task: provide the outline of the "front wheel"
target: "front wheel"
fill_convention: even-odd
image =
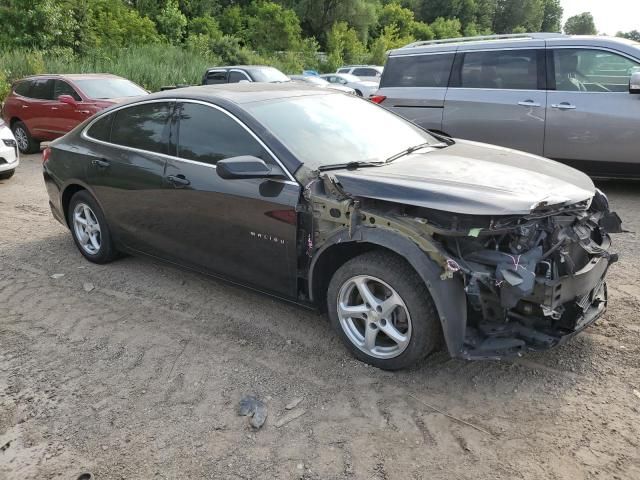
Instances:
[[[3,172],[0,172],[0,180],[6,180],[11,178],[15,173],[15,169],[7,171]]]
[[[423,281],[409,265],[396,255],[377,251],[361,255],[350,260],[337,270],[330,282],[327,295],[328,309],[331,322],[343,342],[355,357],[364,362],[385,370],[396,370],[408,367],[422,360],[437,347],[441,338],[440,322],[430,295]]]
[[[68,212],[68,223],[77,247],[85,258],[94,263],[103,264],[114,260],[117,256],[117,252],[114,248],[109,228],[102,211],[96,201],[89,192],[83,190],[74,194],[70,202]]]

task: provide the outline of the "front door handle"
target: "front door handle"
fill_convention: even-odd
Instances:
[[[182,186],[186,186],[190,185],[190,181],[183,176],[185,175],[179,175],[175,176],[171,175],[167,177],[168,181],[173,184],[177,187]]]
[[[567,102],[563,102],[559,104],[551,104],[552,108],[554,108],[562,110],[571,110],[576,109],[576,106],[571,104]]]
[[[524,101],[520,101],[519,100],[518,105],[522,106],[533,107],[539,107],[542,105],[538,102],[536,102],[532,100],[526,100]]]
[[[110,166],[110,162],[105,159],[93,159],[92,162],[93,165],[98,167],[101,168],[107,168]]]

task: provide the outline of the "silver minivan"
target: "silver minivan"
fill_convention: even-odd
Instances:
[[[378,92],[372,100],[425,128],[451,136],[504,146],[551,158],[571,165],[597,177],[640,177],[640,94],[640,74],[640,43],[618,38],[539,33],[489,36],[418,42],[390,52]]]

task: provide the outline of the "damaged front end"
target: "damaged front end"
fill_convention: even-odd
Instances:
[[[342,242],[378,242],[382,238],[396,238],[413,246],[419,255],[413,254],[411,249],[397,250],[391,240],[381,246],[394,249],[411,263],[426,282],[439,313],[446,342],[451,355],[468,359],[497,359],[519,355],[526,351],[542,350],[558,345],[588,326],[604,313],[607,303],[606,272],[618,257],[609,251],[611,242],[608,234],[622,231],[619,216],[610,212],[607,198],[599,191],[590,199],[578,203],[557,205],[537,204],[525,215],[492,215],[458,214],[419,205],[403,204],[344,192],[339,176],[323,174],[308,184],[305,192],[310,214],[303,233],[311,277],[318,258],[330,245]]]
[[[565,341],[592,323],[605,312],[607,301],[607,289],[604,277],[610,265],[619,258],[609,251],[611,243],[608,233],[621,232],[620,218],[609,211],[607,199],[600,191],[591,199],[574,205],[558,207],[536,206],[529,215],[521,217],[455,219],[449,231],[434,235],[450,255],[446,268],[449,275],[462,275],[468,302],[468,316],[462,356],[469,359],[494,358],[517,355],[525,351],[548,349]]]

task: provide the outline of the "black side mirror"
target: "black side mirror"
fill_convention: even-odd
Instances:
[[[225,179],[241,179],[264,178],[283,177],[284,173],[279,167],[269,165],[261,159],[253,156],[238,156],[221,160],[216,163],[216,169],[219,176]]]

